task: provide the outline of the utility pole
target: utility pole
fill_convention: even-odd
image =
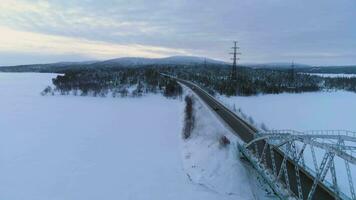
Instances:
[[[237,51],[241,48],[237,46],[238,41],[234,41],[234,46],[232,47],[233,51],[232,53],[229,53],[233,55],[233,59],[232,57],[233,62],[231,74],[231,79],[232,81],[236,81],[237,79],[237,61],[241,59],[237,56],[240,55],[241,55],[241,53]]]
[[[292,61],[291,72],[291,78],[293,86],[295,85],[295,68],[294,61]]]

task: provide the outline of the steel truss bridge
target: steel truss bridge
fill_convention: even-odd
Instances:
[[[299,132],[291,130],[272,130],[274,131],[259,132],[254,135],[254,139],[249,142],[239,146],[239,149],[244,158],[248,160],[274,192],[280,199],[292,199],[305,200],[320,199],[323,197],[315,197],[315,193],[318,186],[326,190],[336,199],[356,200],[352,171],[356,177],[355,163],[356,164],[355,152],[356,150],[356,132],[338,130],[336,131],[315,131]],[[311,176],[313,181],[309,183],[304,176]],[[288,165],[288,163],[294,163],[294,165]],[[302,177],[300,171],[304,171]],[[347,179],[347,183],[345,185],[345,179]],[[340,178],[343,179],[341,184]]]

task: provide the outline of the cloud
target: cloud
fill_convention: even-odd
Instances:
[[[1,0],[0,7],[0,26],[9,28],[13,30],[69,38],[78,41],[93,41],[107,45],[115,44],[134,47],[139,50],[143,47],[158,47],[171,50],[177,49],[188,54],[218,58],[229,61],[228,51],[232,40],[239,40],[243,51],[242,61],[251,62],[270,62],[299,59],[298,62],[315,63],[343,63],[347,62],[356,63],[356,57],[329,56],[327,60],[321,57],[298,54],[293,55],[294,52],[310,52],[314,55],[321,54],[332,46],[334,54],[350,55],[356,51],[356,43],[354,39],[356,34],[356,28],[354,24],[356,4],[355,0],[312,0],[292,0],[288,1],[276,0],[224,0],[224,2],[213,0],[102,0],[73,0],[69,1],[57,0]],[[157,55],[157,50],[152,49],[153,55]],[[152,51],[146,48],[145,53]],[[152,55],[142,53],[139,55]],[[103,57],[100,53],[98,57]]]
[[[79,3],[73,3],[69,5],[60,2],[39,0],[35,1],[19,0],[4,0],[0,5],[0,24],[16,29],[37,32],[85,38],[91,39],[105,35],[123,35],[127,36],[140,34],[157,33],[154,27],[148,24],[144,21],[127,20],[113,17],[108,14],[98,14],[98,12],[92,9],[98,3],[93,3],[93,7],[89,8],[82,7]]]
[[[30,12],[35,13],[39,13],[49,9],[49,3],[45,1],[32,2],[28,1],[15,0],[2,0],[1,4],[0,5],[0,10],[4,11],[2,12],[12,13],[16,12],[17,13]]]
[[[116,57],[129,56],[158,57],[181,54],[189,54],[183,50],[153,46],[133,44],[127,45],[115,44],[106,42],[60,36],[50,35],[45,34],[14,30],[6,27],[0,27],[1,36],[0,39],[0,52],[36,53],[41,54],[57,55],[66,54],[76,54],[97,59],[104,59]]]

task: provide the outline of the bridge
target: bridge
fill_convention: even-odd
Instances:
[[[282,199],[311,200],[332,200],[337,199],[356,200],[351,167],[355,167],[356,162],[356,158],[353,156],[356,150],[356,133],[347,131],[319,131],[299,132],[291,130],[278,130],[262,132],[239,117],[199,86],[191,82],[162,74],[174,79],[192,90],[231,130],[241,141],[239,145],[239,150],[243,158],[254,168],[267,184],[274,193],[277,198]],[[345,177],[343,181],[337,179],[342,175]]]

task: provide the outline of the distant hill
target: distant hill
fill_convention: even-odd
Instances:
[[[307,68],[303,68],[298,70],[299,72],[312,73],[320,73],[337,74],[356,74],[356,65],[351,65],[349,66],[322,66]]]
[[[61,72],[70,69],[81,68],[85,68],[91,65],[96,63],[98,61],[86,61],[84,62],[63,62],[44,64],[34,64],[26,65],[8,66],[0,67],[0,72]]]
[[[225,62],[207,58],[202,57],[186,56],[171,56],[173,57],[159,58],[153,58],[131,57],[126,57],[108,60],[106,61],[95,63],[95,65],[99,66],[103,66],[118,65],[126,67],[133,67],[147,65],[190,65],[201,64],[205,62],[208,64],[226,64]]]
[[[47,72],[62,73],[68,70],[98,69],[113,68],[128,67],[159,66],[195,66],[204,67],[204,64],[211,65],[231,66],[231,63],[221,61],[203,57],[185,56],[171,56],[173,57],[159,58],[128,57],[126,57],[101,61],[70,62],[63,62],[44,64],[36,64],[26,65],[10,66],[0,67],[0,72]],[[335,73],[356,74],[356,66],[312,66],[298,63],[294,63],[294,68],[296,72],[315,73]],[[268,63],[254,64],[256,63],[241,64],[238,66],[247,67],[255,69],[291,70],[292,63],[278,62],[273,63]]]
[[[294,69],[296,72],[311,73],[315,73],[336,74],[356,74],[356,65],[344,66],[314,66],[303,64],[298,63],[294,63]],[[288,70],[292,68],[292,63],[266,63],[262,64],[246,64],[242,65],[244,66],[256,69],[263,69],[284,70]]]
[[[7,72],[62,72],[71,69],[88,69],[103,68],[110,67],[108,68],[123,67],[136,67],[158,65],[178,65],[176,66],[185,65],[196,65],[205,63],[210,64],[227,65],[225,62],[207,58],[190,56],[171,56],[173,57],[159,58],[153,58],[131,57],[126,57],[101,61],[72,62],[64,62],[45,64],[36,64],[26,65],[10,66],[0,67],[0,71]]]

